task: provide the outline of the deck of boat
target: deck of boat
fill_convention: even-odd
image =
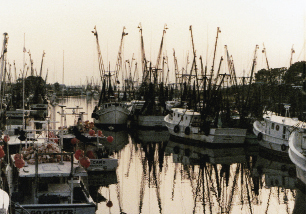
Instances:
[[[74,176],[86,176],[87,174],[86,170],[82,167],[79,167],[79,163],[75,160],[73,162],[73,166],[71,166],[71,161],[65,161],[53,163],[39,163],[37,166],[37,175],[40,177],[67,177],[71,175],[72,172]],[[26,164],[19,172],[19,177],[35,177],[36,175],[36,165],[34,164]],[[14,160],[14,155],[11,155],[12,160]]]

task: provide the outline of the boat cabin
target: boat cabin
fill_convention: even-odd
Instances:
[[[11,185],[11,195],[12,201],[17,202],[21,207],[15,207],[17,213],[21,213],[23,208],[31,213],[35,211],[39,211],[43,213],[50,210],[57,211],[64,211],[71,210],[72,213],[94,213],[96,208],[94,203],[87,190],[87,184],[84,182],[83,177],[87,177],[87,173],[84,168],[79,166],[75,159],[73,159],[73,153],[56,153],[56,155],[70,155],[72,159],[69,161],[63,161],[59,163],[38,163],[38,155],[52,155],[50,154],[36,153],[36,160],[35,164],[28,164],[20,169],[15,166],[14,155],[11,155],[11,165],[12,173],[8,172],[8,180]],[[18,212],[18,208],[22,208]]]
[[[274,114],[268,114],[264,116],[265,127],[265,131],[267,135],[274,136],[275,138],[282,139],[288,141],[290,135],[293,129],[298,127],[305,128],[304,125],[300,124],[298,118],[292,118],[280,116],[278,116]]]
[[[201,116],[199,112],[196,112],[192,110],[186,109],[176,108],[172,108],[172,110],[169,118],[173,120],[173,123],[175,123],[179,124],[183,126],[194,126],[199,127],[200,125],[201,120]]]

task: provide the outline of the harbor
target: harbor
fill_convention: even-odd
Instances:
[[[247,213],[260,213],[264,212],[292,213],[295,208],[297,198],[303,194],[303,188],[299,187],[295,171],[295,166],[289,159],[272,158],[259,153],[259,144],[244,146],[240,145],[228,148],[213,148],[170,140],[170,136],[167,130],[138,130],[126,129],[122,130],[101,130],[105,136],[111,136],[115,139],[107,146],[114,151],[112,156],[118,159],[118,168],[113,172],[88,172],[88,189],[96,204],[96,213],[167,213],[175,211],[177,213],[213,213],[224,212]],[[65,106],[76,106],[83,107],[82,111],[92,111],[98,100],[86,99],[86,96],[64,98],[60,102]],[[67,123],[73,123],[74,115],[67,115]],[[84,120],[91,120],[90,115],[85,114]],[[55,112],[60,112],[61,107],[57,106]],[[61,115],[56,113],[57,120],[60,120]]]
[[[229,2],[224,0],[196,2],[152,1],[148,2],[132,1],[63,1],[42,2],[34,0],[25,2],[13,1],[1,3],[0,46],[0,214],[206,214],[228,213],[243,214],[291,214],[306,213],[306,34],[305,3],[294,4],[290,2]]]

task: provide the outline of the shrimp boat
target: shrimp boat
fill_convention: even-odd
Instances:
[[[99,101],[94,110],[92,114],[92,118],[94,119],[94,123],[100,126],[109,127],[122,127],[126,128],[127,124],[128,117],[130,113],[130,108],[129,103],[125,101],[120,99],[120,97],[115,97],[116,95],[114,92],[112,85],[112,76],[115,76],[114,85],[117,88],[119,82],[117,78],[117,74],[119,70],[115,71],[116,72],[111,71],[105,72],[99,45],[98,34],[95,26],[92,32],[96,38],[97,47],[98,51],[99,69],[101,74],[103,73],[102,89],[100,95]],[[122,42],[124,35],[128,35],[124,31],[125,28],[123,28],[122,37]]]
[[[306,135],[305,130],[296,130],[290,135],[289,140],[289,149],[288,154],[289,152],[289,157],[296,167],[296,177],[306,185]]]
[[[16,213],[44,213],[54,212],[59,213],[74,213],[79,214],[90,213],[94,214],[96,210],[96,206],[89,194],[85,184],[82,179],[88,176],[85,169],[78,164],[73,157],[73,153],[43,153],[35,152],[35,163],[33,164],[28,163],[24,166],[18,164],[20,159],[16,157],[17,153],[10,156],[10,162],[6,169],[7,178],[9,186],[9,192],[12,202],[14,202],[13,206]],[[64,161],[56,162],[51,162],[41,163],[39,157],[43,156],[65,156]]]
[[[259,144],[261,148],[264,152],[271,152],[276,155],[287,156],[289,146],[288,142],[290,134],[294,129],[305,129],[306,127],[303,123],[296,118],[291,118],[289,114],[289,110],[290,106],[289,105],[285,105],[286,112],[285,116],[280,116],[270,111],[263,115],[263,120],[258,122],[258,120],[253,123],[253,132],[257,137]]]
[[[201,113],[193,110],[182,108],[172,108],[172,112],[165,117],[164,120],[170,134],[170,137],[187,142],[206,145],[240,145],[244,144],[246,136],[247,129],[237,128],[226,128],[212,127],[206,130],[202,129],[201,124]]]
[[[116,171],[118,164],[118,159],[113,157],[112,157],[111,153],[104,144],[108,142],[109,143],[110,143],[114,140],[111,136],[107,137],[103,136],[101,131],[99,134],[95,134],[94,130],[90,130],[89,133],[84,134],[84,133],[79,132],[75,126],[74,130],[75,138],[71,139],[71,143],[73,140],[77,139],[77,146],[78,150],[77,151],[83,154],[85,154],[89,157],[90,163],[89,167],[87,169],[88,172],[93,171],[101,171],[99,172],[108,171]]]
[[[125,102],[118,101],[113,97],[111,97],[109,102],[104,102],[97,106],[96,107],[93,113],[92,118],[94,118],[94,123],[100,126],[105,127],[126,127],[129,114],[130,114],[130,106]]]
[[[15,211],[15,213],[48,213],[52,212],[61,213],[77,213],[81,214],[86,213],[95,213],[96,209],[96,205],[88,192],[86,178],[88,175],[86,171],[74,157],[74,153],[69,153],[61,151],[61,146],[54,142],[54,138],[49,138],[48,132],[53,130],[49,130],[46,124],[50,121],[34,121],[34,123],[42,123],[42,129],[38,130],[28,128],[24,130],[25,136],[21,137],[13,134],[9,140],[8,136],[5,141],[7,149],[7,160],[5,172],[7,183],[7,188],[12,202],[11,206]],[[19,146],[19,150],[15,150],[12,148]],[[33,124],[32,127],[38,127]]]
[[[75,117],[74,121],[74,125],[68,127],[65,125],[61,127],[62,133],[63,142],[63,146],[65,151],[72,151],[79,150],[83,155],[87,155],[89,157],[90,163],[89,167],[85,169],[88,171],[116,171],[118,164],[118,159],[111,156],[109,151],[105,146],[105,144],[113,142],[113,138],[110,136],[107,137],[102,134],[102,131],[97,131],[98,133],[94,130],[94,124],[88,121],[84,121],[84,117],[85,113],[78,111],[83,107],[69,107],[65,108],[66,109],[71,109],[73,113],[65,112],[64,108],[66,106],[59,106],[62,108],[61,115],[66,119],[67,115],[71,115]]]

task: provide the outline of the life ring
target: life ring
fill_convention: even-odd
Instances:
[[[190,134],[190,127],[188,125],[185,129],[185,134],[188,135]]]
[[[174,132],[177,133],[179,132],[179,127],[180,126],[176,125],[174,127]]]
[[[286,151],[287,148],[285,144],[282,144],[281,146],[281,150],[284,151]]]
[[[260,142],[263,138],[263,134],[261,132],[257,135],[257,138]]]

